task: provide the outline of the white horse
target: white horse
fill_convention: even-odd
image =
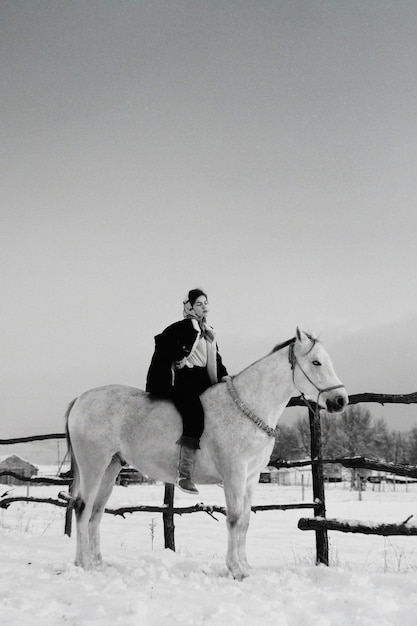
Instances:
[[[196,483],[209,484],[223,482],[227,509],[228,542],[226,564],[233,577],[240,580],[247,576],[249,568],[245,546],[254,488],[271,455],[278,419],[291,397],[297,392],[331,413],[341,412],[349,402],[346,391],[335,373],[329,356],[321,343],[297,328],[296,337],[274,348],[272,352],[233,377],[208,389],[201,396],[205,414],[205,428],[201,441],[193,476]],[[178,464],[178,447],[175,443],[182,433],[182,419],[170,400],[159,399],[139,389],[120,385],[110,385],[87,391],[70,404],[66,414],[68,443],[71,452],[74,475],[72,502],[76,515],[77,541],[75,564],[89,569],[102,563],[99,536],[99,525],[108,499],[121,466],[125,462],[158,480],[175,484]]]

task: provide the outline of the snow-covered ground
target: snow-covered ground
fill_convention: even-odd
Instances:
[[[331,567],[315,566],[315,534],[297,530],[298,518],[312,515],[311,510],[260,512],[252,515],[248,538],[248,552],[253,568],[252,575],[242,582],[235,581],[227,573],[224,563],[226,540],[225,518],[219,514],[217,522],[204,512],[175,517],[177,552],[163,549],[162,515],[155,513],[135,513],[123,518],[105,515],[102,525],[102,548],[105,566],[98,571],[86,573],[73,565],[75,539],[63,536],[64,510],[48,504],[15,503],[7,510],[0,510],[0,552],[2,575],[0,581],[0,624],[7,626],[94,626],[121,625],[126,626],[211,625],[316,626],[415,626],[417,622],[417,537],[379,537],[330,532]],[[386,487],[385,491],[368,489],[359,502],[357,493],[332,485],[326,490],[328,517],[391,522],[402,522],[411,515],[417,516],[417,486]],[[163,485],[115,487],[108,506],[163,503]],[[254,504],[299,502],[302,496],[300,487],[259,484]],[[224,504],[223,492],[218,486],[202,487],[198,499],[176,492],[175,505],[186,506],[199,501],[209,504]],[[56,498],[58,487],[31,487],[30,495]],[[26,495],[27,487],[18,487],[13,493]],[[306,500],[312,500],[306,489]]]

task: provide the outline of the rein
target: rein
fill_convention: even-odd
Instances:
[[[278,350],[282,349],[289,346],[288,358],[292,370],[293,384],[299,392],[302,399],[308,408],[318,416],[319,410],[319,399],[321,394],[335,389],[344,388],[343,384],[336,385],[321,389],[315,383],[308,375],[301,366],[294,352],[294,345],[296,340],[295,338],[285,342],[279,346]],[[237,391],[233,383],[232,377],[228,376],[225,380],[229,394],[239,409],[244,414],[259,428],[269,436],[275,438],[279,430],[277,426],[275,429],[269,426],[248,407],[239,396]],[[315,388],[319,392],[314,410],[310,402],[300,390],[295,383],[295,368],[297,365],[305,377]],[[314,346],[316,340],[312,339],[313,342],[312,349]]]

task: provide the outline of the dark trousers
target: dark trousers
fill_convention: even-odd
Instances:
[[[183,420],[183,432],[180,443],[189,447],[199,448],[199,441],[204,429],[204,411],[199,396],[210,386],[210,382],[206,367],[195,367],[191,368],[185,367],[180,370],[176,370],[174,386],[172,392],[172,399]]]

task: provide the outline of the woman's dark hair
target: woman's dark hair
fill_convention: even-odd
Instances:
[[[191,306],[192,307],[197,299],[199,297],[203,295],[206,299],[207,298],[207,294],[199,288],[195,288],[195,289],[190,290],[188,294],[188,300]]]

